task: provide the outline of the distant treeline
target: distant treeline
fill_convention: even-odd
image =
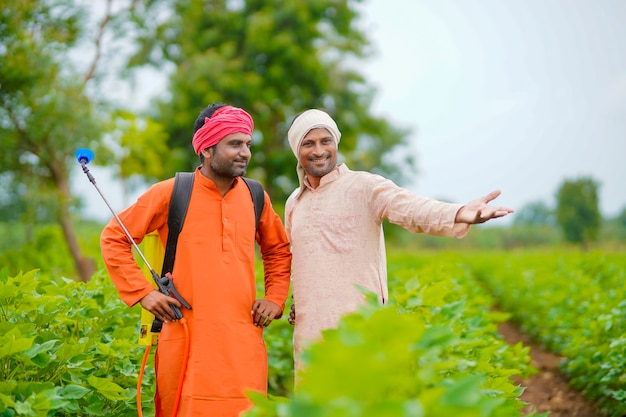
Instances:
[[[384,227],[387,243],[392,246],[404,246],[433,249],[454,249],[465,248],[488,249],[507,249],[537,247],[545,246],[552,247],[562,245],[573,245],[565,240],[562,230],[558,225],[542,224],[519,224],[515,223],[505,226],[484,225],[472,226],[468,234],[463,239],[446,238],[410,233],[400,227],[390,223],[385,223]],[[620,218],[612,218],[610,219],[603,219],[598,238],[590,247],[626,247],[626,222]]]

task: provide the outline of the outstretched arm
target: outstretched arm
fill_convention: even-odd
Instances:
[[[501,194],[500,190],[495,190],[483,197],[472,201],[461,208],[457,213],[455,220],[456,223],[475,224],[484,223],[491,219],[502,217],[515,211],[512,209],[500,206],[492,206],[487,204],[496,198]]]

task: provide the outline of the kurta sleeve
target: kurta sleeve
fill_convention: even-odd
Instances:
[[[292,242],[291,233],[291,229],[292,221],[291,217],[296,204],[297,204],[297,194],[299,191],[299,187],[290,195],[286,201],[285,206],[285,214],[284,225],[287,237],[290,243]]]
[[[144,275],[134,256],[132,244],[117,221],[114,217],[105,227],[102,232],[100,238],[101,253],[108,272],[123,302],[132,307],[155,288],[151,285]],[[161,236],[167,236],[167,220],[169,200],[173,186],[173,178],[154,185],[132,205],[118,214],[118,216],[136,243],[140,244],[146,234],[158,230]]]
[[[468,233],[469,225],[455,222],[456,214],[464,204],[447,203],[414,194],[385,178],[375,175],[371,177],[374,183],[371,189],[371,207],[377,217],[386,219],[414,233],[422,233],[439,236],[462,238]]]
[[[291,269],[291,253],[288,238],[280,218],[273,208],[269,196],[265,192],[265,205],[259,223],[259,230],[257,234],[257,242],[259,243],[263,264],[264,272],[265,294],[264,298],[275,303],[284,309],[289,290]]]

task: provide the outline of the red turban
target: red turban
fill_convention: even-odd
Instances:
[[[193,137],[192,144],[196,153],[200,155],[201,151],[214,145],[220,142],[225,136],[236,133],[242,133],[251,135],[254,128],[254,124],[250,115],[242,109],[230,106],[224,106],[215,111],[210,118],[205,118],[205,122],[203,126],[197,130]]]

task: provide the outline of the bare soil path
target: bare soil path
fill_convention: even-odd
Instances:
[[[515,344],[521,341],[526,346],[530,347],[531,364],[540,372],[526,379],[519,379],[515,381],[520,385],[527,388],[520,398],[528,404],[523,411],[523,416],[535,411],[539,413],[549,412],[549,417],[603,417],[595,409],[594,405],[577,392],[570,388],[565,378],[560,372],[558,368],[561,357],[544,350],[518,329],[514,324],[507,322],[499,325],[499,331],[509,344]]]

